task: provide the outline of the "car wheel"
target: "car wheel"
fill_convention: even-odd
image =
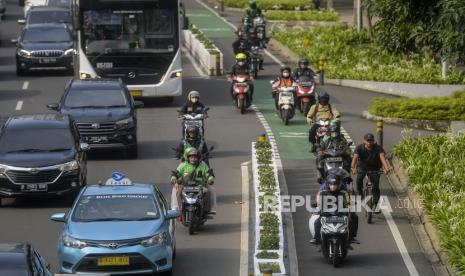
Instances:
[[[158,275],[168,276],[172,276],[173,275],[172,270],[172,269],[169,270],[164,272]]]

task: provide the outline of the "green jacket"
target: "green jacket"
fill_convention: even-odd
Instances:
[[[211,183],[212,184],[214,180],[214,176],[213,175],[210,171],[210,169],[207,164],[202,161],[197,165],[193,165],[187,162],[182,162],[184,163],[179,164],[176,170],[178,172],[179,176],[183,177],[186,175],[194,173],[195,175],[195,180],[199,182],[202,186],[206,186],[206,185]],[[176,176],[172,176],[170,181],[176,181]]]
[[[262,16],[262,12],[260,8],[258,8],[254,9],[249,7],[250,8],[247,8],[246,12],[249,17],[253,20],[253,18],[260,16]]]
[[[341,133],[338,138],[333,138],[329,135],[325,135],[321,141],[317,146],[317,151],[324,151],[328,149],[333,148],[339,149],[344,151],[347,156],[351,156],[352,151],[351,150],[346,139],[345,138]]]

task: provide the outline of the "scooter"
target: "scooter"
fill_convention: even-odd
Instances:
[[[182,114],[180,110],[178,110],[180,120],[181,118],[182,120],[182,135],[183,139],[186,139],[186,135],[187,135],[186,131],[189,126],[194,126],[198,128],[200,132],[200,136],[204,139],[204,120],[208,117],[207,112],[210,108],[208,107],[204,109],[203,113]]]
[[[278,99],[279,113],[280,117],[286,126],[287,125],[289,124],[289,120],[293,118],[295,114],[295,101],[294,97],[295,87],[286,87],[282,86],[278,88]]]
[[[252,46],[249,52],[248,57],[249,57],[250,71],[251,72],[254,79],[258,78],[258,74],[260,63],[261,58],[260,47],[256,46]]]
[[[232,82],[233,93],[235,100],[235,106],[239,109],[241,114],[244,114],[247,108],[251,106],[250,93],[251,93],[249,84],[250,76],[248,75],[236,75],[232,77],[233,84]]]
[[[299,77],[297,81],[297,89],[298,107],[300,112],[304,114],[304,116],[306,116],[312,105],[316,103],[315,82],[313,78],[309,76],[304,75]]]

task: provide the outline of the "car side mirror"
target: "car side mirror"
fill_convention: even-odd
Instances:
[[[26,19],[22,18],[23,19],[18,19],[17,22],[19,25],[25,25],[26,23]]]
[[[59,104],[57,103],[49,103],[51,104],[47,104],[46,106],[48,109],[58,111],[59,109]]]
[[[19,38],[13,38],[15,39],[11,39],[11,43],[17,45],[19,40],[17,39]]]
[[[87,143],[80,143],[80,148],[82,151],[86,151],[90,150],[90,145]]]
[[[134,101],[134,108],[142,108],[144,107],[144,103],[141,101]]]
[[[52,215],[51,218],[52,221],[61,222],[65,222],[66,220],[66,213],[56,213]]]
[[[167,220],[170,219],[175,219],[179,217],[180,216],[180,212],[177,210],[168,210],[168,211],[165,217]]]

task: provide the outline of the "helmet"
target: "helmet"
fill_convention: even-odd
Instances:
[[[331,121],[329,127],[330,132],[332,137],[338,137],[340,134],[340,127],[338,123],[333,121]]]
[[[281,68],[281,77],[286,78],[290,77],[291,72],[291,68],[289,67],[285,67]],[[287,74],[286,72],[287,70]]]
[[[328,176],[326,178],[326,182],[329,187],[330,191],[334,192],[339,190],[340,188],[340,176],[335,174],[328,174]]]
[[[199,156],[199,153],[197,149],[195,148],[192,148],[188,149],[186,156],[188,162],[192,164],[198,164],[199,160],[198,161]],[[197,157],[197,159],[192,161],[191,163],[190,157],[195,157],[193,156]]]
[[[199,98],[200,100],[200,93],[197,91],[190,91],[188,95],[188,100],[192,102],[196,102],[198,101]],[[198,99],[193,101],[193,98],[197,98]]]
[[[327,92],[323,92],[319,94],[318,95],[318,102],[321,103],[328,103],[330,98],[329,94]]]
[[[298,65],[299,63],[299,68],[303,69],[304,68],[308,68],[309,64],[309,63],[308,59],[304,58],[303,58],[299,60]]]
[[[190,140],[194,140],[198,138],[199,134],[199,129],[195,126],[188,126],[186,130],[186,138]]]
[[[235,58],[236,58],[236,61],[243,60],[247,59],[247,58],[246,54],[242,53],[238,53]]]
[[[256,9],[257,7],[257,5],[255,1],[250,1],[250,3],[249,7],[252,9]]]

